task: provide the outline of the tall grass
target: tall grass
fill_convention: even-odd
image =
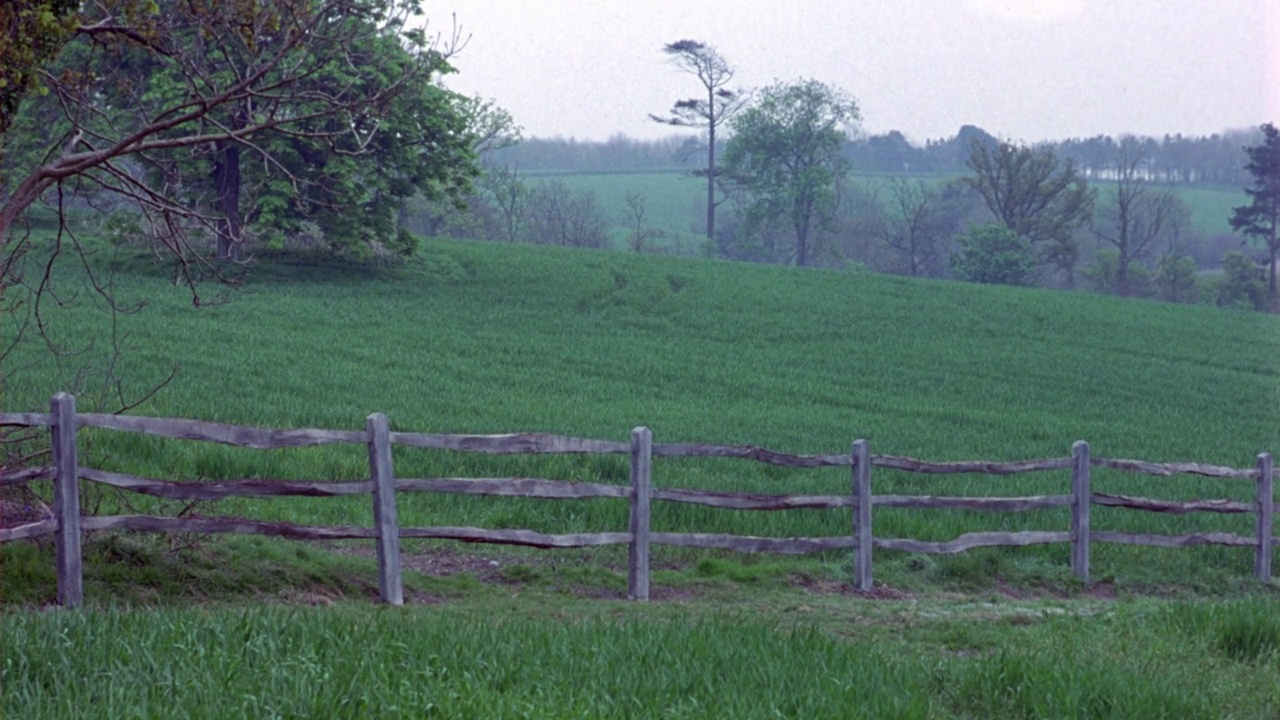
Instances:
[[[138,412],[276,427],[361,428],[368,412],[385,411],[399,430],[490,433],[538,431],[623,440],[634,425],[648,425],[662,441],[744,443],[792,452],[845,452],[854,438],[869,438],[874,452],[947,460],[1066,456],[1074,439],[1090,440],[1095,456],[1251,466],[1256,452],[1280,449],[1280,325],[1270,316],[1088,296],[879,276],[536,248],[430,242],[420,260],[403,269],[344,274],[331,268],[266,263],[228,304],[198,310],[135,258],[116,280],[126,296],[148,298],[151,307],[123,322],[133,349],[120,366],[134,387],[147,387],[178,364],[178,379]],[[366,477],[367,459],[361,446],[257,452],[87,429],[82,454],[85,464],[146,476],[191,481],[254,478],[353,480]],[[567,503],[415,494],[399,500],[403,524],[529,527],[551,533],[625,528],[625,503],[605,501]],[[397,476],[531,476],[625,484],[628,466],[624,457],[499,458],[398,448],[395,457]],[[846,493],[849,477],[839,470],[788,472],[743,461],[659,459],[654,468],[658,486],[753,492]],[[1210,586],[1226,575],[1247,575],[1251,562],[1245,550],[1171,550],[1104,546],[1095,548],[1095,570],[1103,575],[1193,579]],[[847,512],[746,513],[660,503],[654,529],[786,536],[846,534]],[[877,536],[942,540],[973,530],[1066,529],[1066,510],[1016,514],[884,509],[876,513]],[[1066,472],[1006,478],[917,476],[876,470],[875,493],[989,495],[1063,494],[1070,485]],[[368,524],[369,502],[349,499],[237,500],[201,510],[314,524]],[[1160,497],[1252,497],[1251,483],[1137,476],[1098,471],[1094,491]],[[89,354],[68,358],[63,376],[32,347],[5,388],[5,410],[38,410]],[[1217,529],[1249,533],[1248,516],[1167,517],[1098,508],[1094,528],[1173,533]],[[1065,565],[1065,546],[978,552],[1005,570]],[[101,318],[80,305],[55,313],[55,326],[69,342],[95,337]],[[939,559],[932,567],[963,570],[970,559]]]
[[[1187,620],[1211,616],[1227,623],[1260,615],[1262,600],[1221,606],[1198,603],[1120,606],[1089,616],[1028,608],[1002,614],[999,607],[913,610],[908,621],[897,608],[864,607],[854,615],[801,617],[763,605],[744,612],[610,606],[492,604],[373,610],[365,607],[131,610],[110,608],[81,613],[0,616],[4,716],[31,718],[120,717],[551,717],[1130,718],[1271,717],[1280,706],[1280,668],[1273,655],[1242,660],[1214,650],[1214,630],[1188,626]]]

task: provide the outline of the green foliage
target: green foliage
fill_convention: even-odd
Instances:
[[[1003,225],[989,224],[972,227],[965,233],[955,238],[961,249],[952,256],[952,267],[959,279],[977,283],[1009,285],[1031,285],[1035,277],[1036,263],[1030,242]]]
[[[10,128],[24,97],[35,88],[39,69],[56,57],[72,31],[80,3],[76,0],[9,0],[0,6],[0,28],[3,32],[0,44],[0,149],[3,149],[3,138]]]
[[[1162,300],[1181,303],[1194,302],[1198,295],[1196,276],[1197,267],[1194,259],[1183,253],[1169,252],[1161,255],[1157,263],[1156,273],[1153,279],[1157,290],[1157,296]]]
[[[1026,239],[1037,249],[1037,261],[1066,270],[1073,268],[1078,254],[1073,232],[1089,220],[1095,196],[1070,160],[1061,160],[1049,146],[1032,147],[1005,142],[993,147],[985,143],[973,142],[967,165],[975,175],[965,180],[981,195],[994,216],[1017,235]]]
[[[179,257],[180,272],[199,276],[210,266],[193,260],[213,255],[241,260],[247,242],[278,248],[294,242],[342,256],[403,255],[412,249],[409,236],[398,233],[397,210],[413,194],[460,203],[476,173],[475,132],[491,129],[472,122],[486,110],[440,85],[440,77],[453,71],[447,57],[456,47],[441,47],[407,24],[421,11],[417,0],[325,0],[318,2],[141,3],[120,0],[86,5],[81,20],[90,29],[75,36],[45,76],[56,94],[31,104],[29,126],[39,130],[20,159],[21,172],[43,184],[8,200],[0,219],[7,224],[56,179],[96,195],[117,195],[143,213],[144,235]],[[94,137],[95,155],[81,146],[66,148],[60,158],[47,150],[74,136]],[[72,169],[38,173],[52,164]],[[136,158],[126,173],[121,157]]]
[[[1117,279],[1120,256],[1120,251],[1112,249],[1105,249],[1097,252],[1093,261],[1084,271],[1084,276],[1097,291],[1110,294],[1140,297],[1149,294],[1150,284],[1153,280],[1151,271],[1144,264],[1134,263],[1129,265],[1125,274],[1126,286],[1122,289]],[[1194,261],[1191,261],[1192,281],[1194,282]],[[1191,258],[1182,256],[1186,261]],[[1179,268],[1169,268],[1175,271]]]
[[[855,101],[847,93],[812,79],[788,83],[777,83],[760,91],[754,103],[731,120],[733,134],[726,148],[721,171],[726,182],[745,197],[738,199],[746,208],[746,235],[776,226],[784,228],[792,235],[792,248],[778,248],[779,258],[803,266],[812,263],[811,233],[830,221],[835,209],[837,184],[849,170],[841,152],[847,129],[861,119]]]
[[[1266,306],[1266,288],[1257,264],[1247,256],[1240,252],[1233,251],[1225,254],[1222,262],[1223,272],[1216,300],[1217,306],[1237,309],[1260,310]]]

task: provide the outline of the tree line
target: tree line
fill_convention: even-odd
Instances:
[[[1035,143],[1053,148],[1058,156],[1072,160],[1087,180],[1114,180],[1112,161],[1121,144],[1136,139],[1148,159],[1143,170],[1149,179],[1181,186],[1243,187],[1250,180],[1244,146],[1255,144],[1262,138],[1258,127],[1228,130],[1205,136],[1166,135],[1161,137],[1096,136]],[[561,137],[532,137],[495,155],[496,161],[532,172],[611,172],[685,170],[706,160],[706,138],[676,135],[653,139],[637,139],[618,133],[601,142]],[[950,138],[932,139],[916,145],[898,130],[874,135],[854,134],[843,142],[843,155],[858,172],[897,175],[957,175],[966,173],[969,152],[973,141],[994,142],[998,139],[978,126],[964,125]],[[718,152],[723,153],[725,137],[717,140]]]
[[[0,271],[5,289],[26,283],[22,258],[34,245],[20,222],[37,203],[53,203],[60,234],[73,203],[106,218],[100,228],[114,238],[161,248],[174,262],[175,277],[193,288],[208,276],[230,283],[254,249],[300,247],[348,257],[413,255],[420,234],[592,247],[608,247],[612,219],[592,194],[557,181],[532,183],[520,173],[542,168],[593,170],[689,168],[706,183],[705,216],[690,225],[707,238],[701,252],[735,259],[806,266],[861,267],[920,276],[1059,286],[1090,284],[1116,294],[1187,298],[1198,268],[1212,264],[1244,268],[1195,235],[1175,184],[1256,181],[1254,202],[1233,214],[1232,226],[1275,256],[1274,224],[1267,213],[1269,128],[1205,138],[1101,137],[1024,146],[966,125],[951,139],[915,146],[898,132],[869,137],[860,132],[861,110],[852,94],[810,78],[751,89],[733,85],[734,68],[711,44],[683,38],[660,48],[672,67],[694,79],[694,92],[649,119],[691,134],[646,142],[616,136],[603,143],[523,138],[513,118],[491,101],[459,96],[440,83],[466,40],[457,29],[433,37],[408,22],[422,11],[417,0],[327,0],[304,4],[275,0],[241,3],[27,0],[2,10],[10,36],[0,88]],[[632,195],[625,210],[626,246],[647,252],[664,247],[662,230],[649,223],[644,196]],[[875,184],[854,180],[853,170],[893,176]],[[1267,298],[1275,304],[1275,282],[1268,278]]]
[[[560,139],[524,141],[494,153],[484,182],[488,194],[472,196],[469,228],[452,220],[449,235],[603,247],[610,219],[585,190],[571,192],[562,182],[526,183],[509,163],[514,157],[556,163],[557,151],[571,151],[577,169],[609,170],[610,158],[632,158],[626,169],[643,169],[642,156],[664,170],[673,159],[696,164],[691,173],[706,180],[705,220],[690,227],[707,234],[703,253],[747,261],[835,267],[865,267],[879,271],[993,283],[1093,288],[1108,293],[1256,308],[1275,307],[1276,170],[1269,165],[1280,150],[1271,126],[1201,139],[1125,137],[1028,145],[997,138],[971,125],[950,140],[916,148],[898,133],[860,138],[857,100],[841,89],[808,78],[753,90],[731,87],[732,67],[712,45],[683,39],[662,48],[675,68],[696,78],[700,95],[677,100],[667,114],[649,115],[655,122],[704,132],[645,144],[618,136],[601,145]],[[1175,186],[1243,179],[1251,181],[1251,204],[1235,209],[1229,221],[1240,237],[1206,237],[1191,224],[1190,211]],[[661,249],[661,231],[644,225],[644,197],[631,196],[625,216],[628,248]],[[854,167],[863,172],[883,170],[891,179],[860,183],[850,173]],[[1230,249],[1242,239],[1256,241],[1261,258]],[[577,217],[549,233],[544,217]],[[522,197],[521,210],[502,200]],[[1221,268],[1221,274],[1203,275],[1205,268]],[[568,227],[592,228],[592,232],[569,232]],[[484,228],[496,225],[507,231],[505,235]]]

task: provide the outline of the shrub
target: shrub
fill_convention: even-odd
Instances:
[[[971,227],[967,232],[956,238],[962,249],[951,257],[952,266],[958,278],[968,281],[987,284],[1032,285],[1036,266],[1030,242],[999,223]]]

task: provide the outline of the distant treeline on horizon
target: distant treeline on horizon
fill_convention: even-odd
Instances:
[[[677,170],[695,170],[705,167],[705,135],[675,134],[657,140],[635,139],[619,133],[604,141],[533,137],[493,153],[493,161],[525,171],[612,172]],[[1243,146],[1256,144],[1261,136],[1257,127],[1202,136],[1166,135],[1161,138],[1141,137],[1149,180],[1182,185],[1196,184],[1241,187],[1249,182]],[[855,172],[897,174],[967,174],[966,164],[973,142],[996,144],[999,139],[979,127],[965,124],[951,139],[927,141],[923,146],[913,144],[899,131],[858,137],[846,143],[845,152]],[[1100,135],[1088,138],[1051,141],[1036,144],[1052,147],[1057,155],[1071,159],[1087,179],[1107,180],[1117,156],[1117,144],[1122,137]],[[724,143],[717,141],[718,151]]]

